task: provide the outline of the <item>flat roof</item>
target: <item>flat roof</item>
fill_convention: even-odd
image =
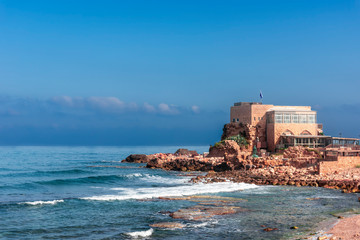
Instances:
[[[317,112],[310,109],[299,108],[293,107],[281,107],[281,108],[274,107],[269,109],[268,108],[267,112],[275,111],[288,112],[315,112],[313,113]]]
[[[234,106],[249,105],[262,105],[262,102],[236,102],[235,101]]]
[[[285,137],[296,138],[331,138],[331,136],[319,135],[281,135],[281,137]]]
[[[332,138],[334,140],[348,140],[359,141],[360,139],[356,138],[352,138],[334,137],[322,135],[281,135],[281,137],[299,138]]]

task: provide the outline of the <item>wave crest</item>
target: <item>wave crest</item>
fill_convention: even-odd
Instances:
[[[64,200],[54,200],[50,201],[40,201],[24,202],[18,204],[36,205],[41,205],[45,204],[54,205],[58,203],[64,202]]]
[[[154,230],[151,227],[149,230],[143,231],[132,232],[126,233],[125,234],[133,238],[143,238],[150,237],[152,234]]]
[[[188,184],[179,186],[167,187],[136,188],[112,188],[112,190],[121,191],[116,195],[104,195],[87,197],[81,199],[87,200],[108,201],[118,200],[141,199],[146,199],[162,197],[179,196],[186,196],[200,194],[211,193],[228,192],[232,192],[241,190],[257,188],[258,186],[251,184],[242,183],[224,182],[218,182],[220,183],[203,184],[205,183],[193,184]]]

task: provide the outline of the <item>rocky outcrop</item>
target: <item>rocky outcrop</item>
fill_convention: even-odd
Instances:
[[[185,226],[184,224],[176,222],[161,222],[159,223],[151,224],[150,227],[161,228],[184,228]]]
[[[249,124],[237,123],[227,123],[229,124],[225,124],[223,128],[223,133],[221,137],[221,140],[224,140],[228,138],[229,137],[239,135],[239,134],[243,136],[247,139],[251,139],[252,135],[252,131],[254,131],[250,125]]]
[[[133,154],[129,155],[126,159],[122,160],[122,162],[137,163],[147,163],[149,160],[148,156],[144,154]]]
[[[360,179],[347,180],[341,179],[333,179],[333,177],[326,178],[322,178],[315,174],[312,168],[308,169],[297,169],[294,167],[283,167],[259,169],[251,169],[247,171],[235,171],[215,172],[211,172],[204,176],[198,176],[192,179],[193,182],[204,182],[208,183],[225,181],[242,182],[260,185],[290,185],[299,187],[302,186],[321,187],[333,189],[340,189],[346,193],[360,193]]]
[[[178,197],[161,197],[158,199],[167,200],[186,200],[198,203],[196,205],[191,207],[180,209],[176,211],[169,214],[169,216],[175,219],[180,219],[190,221],[194,221],[203,220],[218,215],[223,215],[234,214],[240,212],[247,211],[241,207],[233,206],[234,202],[235,203],[246,201],[246,200],[238,198],[226,197],[219,196],[193,195],[194,196]]]
[[[210,147],[208,157],[219,157],[232,156],[240,158],[244,158],[242,156],[242,152],[239,145],[234,141],[232,140],[224,140]]]
[[[249,144],[248,148],[251,152],[253,147],[256,140],[257,132],[257,128],[248,124],[238,123],[229,123],[224,125],[223,129],[223,133],[221,137],[221,140],[226,140],[227,138],[235,136],[240,134],[242,136],[246,138]]]
[[[192,157],[200,155],[194,150],[183,149],[181,148],[177,150],[174,154],[176,156],[188,156]]]
[[[177,159],[170,161],[164,160],[157,158],[156,158],[149,161],[146,167],[149,168],[160,168],[165,170],[184,171],[209,171],[213,169],[213,165],[211,163],[197,160],[189,158]]]

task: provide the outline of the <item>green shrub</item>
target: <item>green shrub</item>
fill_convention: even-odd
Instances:
[[[223,146],[224,141],[218,141],[220,142],[216,142],[214,145],[214,147],[218,148],[219,147]]]
[[[238,135],[229,137],[224,140],[232,140],[236,142],[238,142],[236,143],[240,146],[248,146],[249,144],[248,140],[243,136],[239,134]]]
[[[249,144],[249,143],[246,139],[246,138],[239,134],[238,135],[229,137],[221,141],[215,143],[213,147],[219,148],[219,147],[223,146],[225,140],[232,140],[236,142],[239,146],[243,146],[247,147]]]

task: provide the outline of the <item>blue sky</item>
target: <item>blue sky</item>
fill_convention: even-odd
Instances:
[[[360,102],[358,93],[360,88],[360,1],[329,0],[219,1],[138,1],[82,0],[42,1],[0,0],[0,144],[21,144],[102,145],[211,144],[220,138],[222,125],[228,121],[229,107],[236,101],[258,101],[260,88],[264,95],[264,102],[280,105],[311,105],[318,113],[318,121],[324,124],[326,134],[359,137]]]

